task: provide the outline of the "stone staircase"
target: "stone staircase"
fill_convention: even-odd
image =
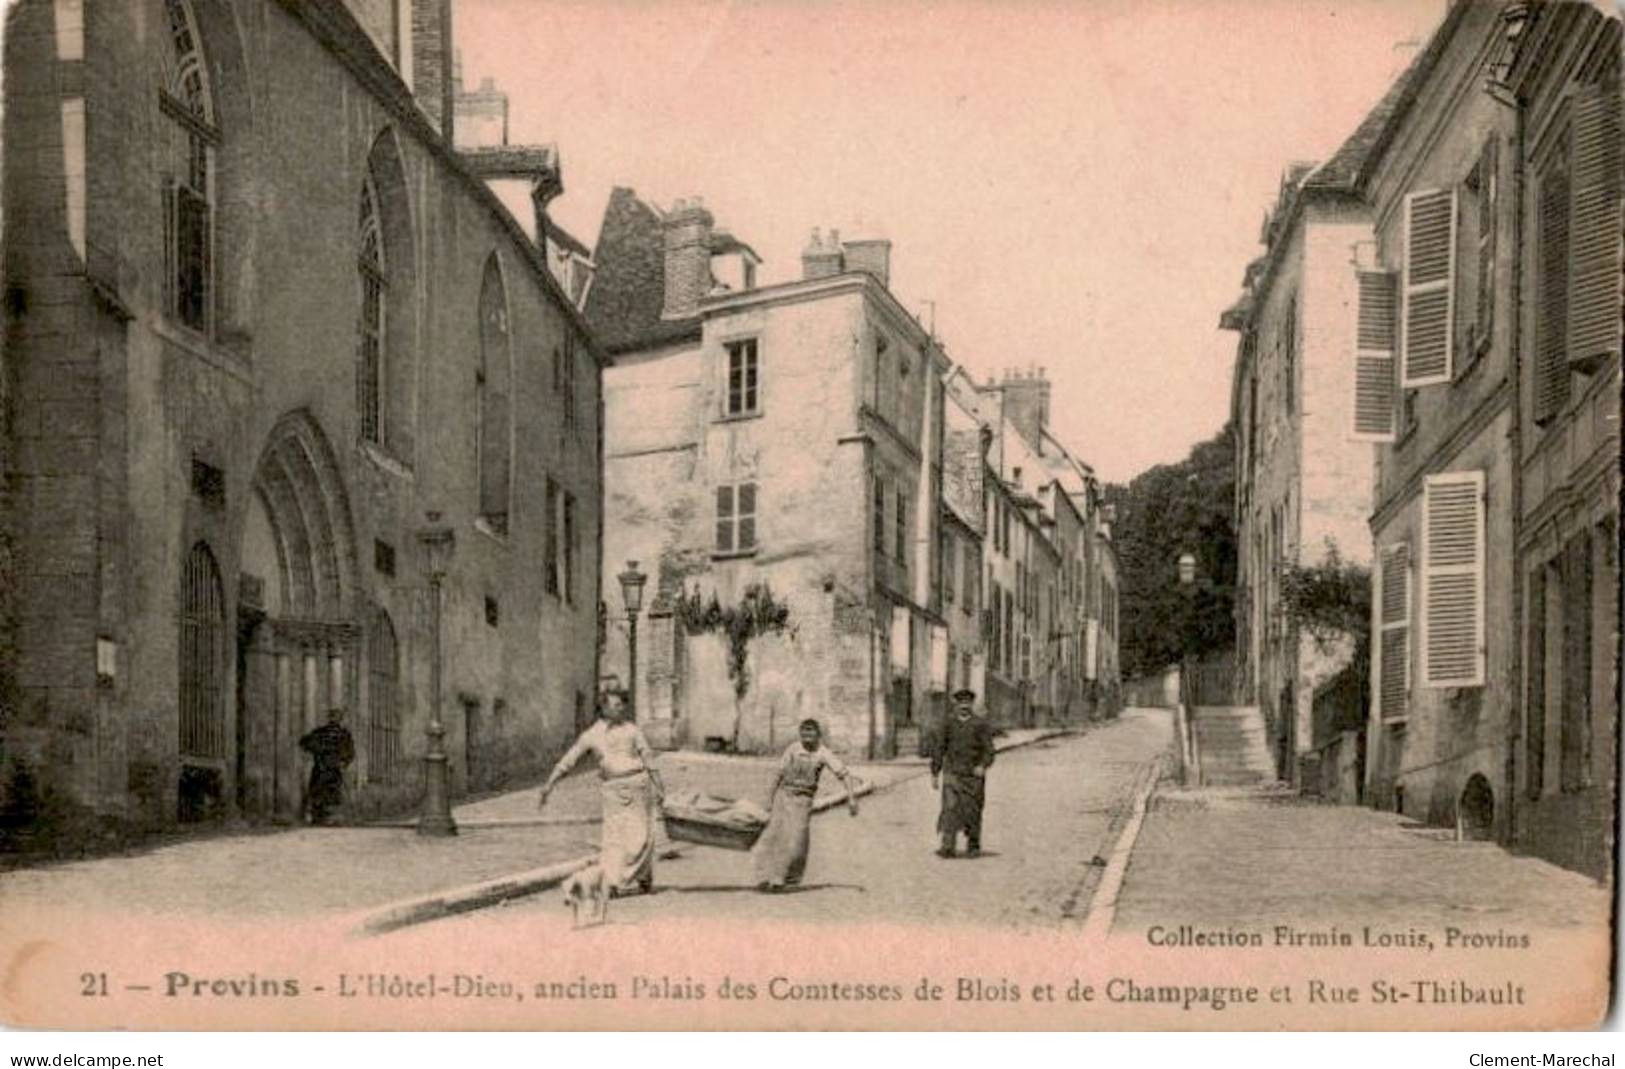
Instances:
[[[1197,706],[1192,713],[1201,785],[1205,787],[1260,786],[1273,783],[1277,777],[1268,745],[1264,717],[1257,706]]]

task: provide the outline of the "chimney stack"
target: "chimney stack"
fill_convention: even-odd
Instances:
[[[663,319],[687,319],[697,314],[699,301],[711,290],[710,247],[714,219],[699,197],[678,201],[664,219],[664,290]]]
[[[876,277],[883,287],[889,286],[889,265],[891,242],[883,239],[850,240],[842,245],[846,269],[854,271],[865,271]]]
[[[1030,365],[1025,372],[1019,369],[1007,369],[1002,387],[1004,410],[1008,418],[1029,445],[1037,450],[1042,438],[1042,432],[1049,424],[1051,388],[1045,368]]]
[[[453,119],[455,104],[454,60],[452,31],[451,0],[411,0],[412,92],[418,106],[447,143],[453,143]]]
[[[818,228],[814,228],[808,243],[802,252],[803,279],[810,280],[828,277],[842,273],[846,269],[845,258],[839,239],[839,230],[831,229],[827,243],[821,236]]]

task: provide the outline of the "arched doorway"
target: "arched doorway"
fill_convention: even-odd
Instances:
[[[237,805],[248,818],[297,819],[302,809],[304,769],[296,743],[302,734],[324,721],[327,709],[339,704],[351,711],[349,726],[356,731],[356,659],[360,635],[356,620],[354,535],[342,480],[324,435],[309,414],[300,410],[282,418],[272,430],[257,465],[241,538],[241,579],[236,638],[238,710],[236,739]]]
[[[1476,773],[1468,779],[1458,803],[1457,816],[1459,839],[1471,841],[1488,841],[1492,836],[1494,809],[1493,791],[1486,777]]]

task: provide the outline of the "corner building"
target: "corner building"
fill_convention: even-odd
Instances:
[[[0,787],[146,826],[219,817],[295,818],[305,771],[296,739],[341,704],[358,745],[351,794],[359,814],[403,808],[418,799],[436,649],[444,669],[442,711],[455,793],[541,767],[589,706],[595,675],[600,524],[600,363],[583,321],[519,226],[452,148],[451,19],[448,0],[255,2],[152,0],[106,3],[24,0],[9,10],[5,43],[5,416],[4,607],[10,654],[0,668],[4,762]],[[433,632],[426,537],[448,544],[440,643]]]

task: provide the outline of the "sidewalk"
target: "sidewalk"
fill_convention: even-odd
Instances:
[[[1326,805],[1274,789],[1166,789],[1154,795],[1132,851],[1113,929],[1115,935],[1144,933],[1150,926],[1176,921],[1202,927],[1267,928],[1280,924],[1437,930],[1446,927],[1606,930],[1611,906],[1609,890],[1591,879],[1537,859],[1517,856],[1490,842],[1456,842],[1452,831],[1363,807]]]
[[[461,834],[451,839],[419,838],[409,822],[359,827],[268,829],[210,836],[122,856],[14,870],[0,875],[0,913],[11,903],[76,911],[145,912],[232,918],[378,917],[426,919],[548,887],[593,858],[598,840],[599,794],[597,777],[589,770],[560,781],[543,812],[537,810],[535,785],[455,807]],[[659,766],[671,794],[701,790],[714,794],[765,800],[777,759],[674,752],[660,755]],[[907,758],[897,761],[853,765],[861,795],[926,773],[923,760]],[[1061,731],[1017,731],[999,739],[1000,749],[1024,745]],[[838,783],[825,783],[815,804],[821,810],[840,803],[842,793]]]

